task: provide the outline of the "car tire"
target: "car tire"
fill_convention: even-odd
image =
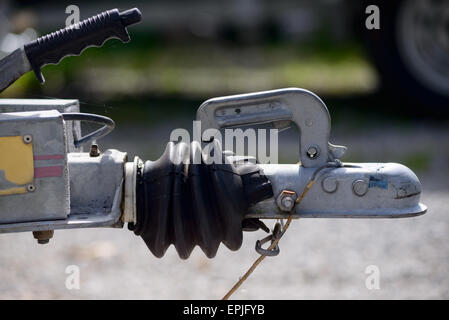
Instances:
[[[380,29],[369,30],[364,27],[364,36],[369,53],[380,75],[382,88],[387,90],[389,96],[393,96],[410,106],[431,107],[436,110],[449,112],[449,3],[444,1],[430,0],[397,0],[393,1],[371,1],[364,3],[364,7],[375,3],[379,8],[380,16]],[[431,7],[423,9],[426,5]],[[368,17],[366,12],[363,17]]]

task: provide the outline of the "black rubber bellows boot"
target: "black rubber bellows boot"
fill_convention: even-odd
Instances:
[[[136,196],[137,224],[130,224],[129,228],[142,237],[148,247],[155,256],[162,257],[172,243],[181,258],[187,259],[195,246],[199,245],[208,258],[215,256],[221,241],[231,250],[238,250],[242,243],[242,222],[250,205],[273,196],[271,185],[256,164],[248,163],[237,165],[229,162],[217,141],[209,143],[207,155],[202,151],[198,141],[190,144],[169,142],[164,153],[157,161],[146,161],[144,167],[137,174]]]

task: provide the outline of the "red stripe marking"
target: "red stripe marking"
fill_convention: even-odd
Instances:
[[[45,167],[40,167],[34,168],[34,177],[36,178],[55,177],[60,177],[62,176],[63,168],[62,166],[49,166]]]
[[[64,155],[36,155],[32,158],[34,158],[34,160],[46,160],[63,159],[64,157]]]

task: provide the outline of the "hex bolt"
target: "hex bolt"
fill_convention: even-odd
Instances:
[[[332,177],[325,177],[327,178],[323,179],[322,184],[323,190],[328,193],[332,193],[336,191],[338,187],[338,182],[336,178]]]
[[[100,150],[97,144],[96,143],[92,143],[90,149],[90,153],[88,154],[92,157],[98,157],[100,154]]]
[[[277,198],[276,202],[278,206],[281,211],[290,212],[294,208],[296,199],[297,197],[296,192],[288,190],[283,190]]]
[[[28,134],[23,136],[23,140],[25,144],[28,144],[32,142],[32,136]]]
[[[353,190],[356,195],[362,197],[360,196],[364,196],[367,193],[368,189],[368,185],[366,181],[360,179],[353,181]]]
[[[312,159],[316,158],[318,155],[318,148],[314,146],[310,147],[309,147],[306,153],[309,158]]]
[[[45,244],[49,243],[50,239],[52,238],[54,234],[54,230],[46,230],[42,231],[33,231],[33,236],[36,240],[37,239],[38,244]]]
[[[292,209],[294,204],[294,200],[289,196],[287,196],[282,199],[282,204],[285,208],[290,210]]]

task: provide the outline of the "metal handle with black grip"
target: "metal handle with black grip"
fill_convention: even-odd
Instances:
[[[128,33],[126,27],[141,20],[141,12],[136,8],[121,12],[116,9],[109,10],[70,26],[39,38],[23,46],[31,66],[40,82],[44,83],[45,81],[40,69],[47,64],[58,64],[64,57],[72,55],[80,55],[83,50],[89,47],[101,47],[106,40],[114,38],[119,39],[123,42],[128,42],[130,38]]]

